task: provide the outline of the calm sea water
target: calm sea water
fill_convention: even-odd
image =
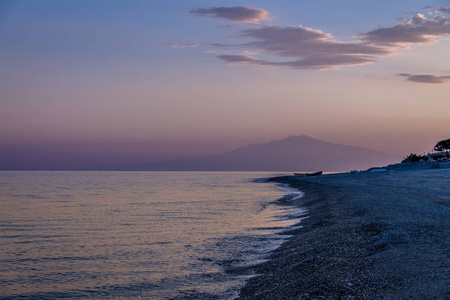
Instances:
[[[272,183],[260,183],[254,179],[278,175],[273,173],[197,172],[111,172],[1,171],[0,179],[0,299],[57,299],[61,298],[124,299],[193,299],[204,298],[233,299],[249,274],[236,271],[239,267],[257,263],[286,238],[277,232],[298,222],[291,216],[300,215],[300,211],[271,203],[282,196],[299,197],[300,193]]]

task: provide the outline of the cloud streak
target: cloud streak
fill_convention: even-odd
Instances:
[[[204,16],[218,18],[222,18],[230,20],[236,22],[253,23],[257,23],[263,20],[269,20],[270,18],[268,12],[262,9],[246,7],[238,6],[234,7],[213,7],[205,9],[200,8],[192,10],[190,12],[200,16]]]
[[[381,57],[397,54],[398,50],[407,48],[413,45],[429,44],[450,36],[450,20],[442,14],[450,11],[450,7],[443,7],[426,16],[420,13],[416,13],[410,18],[404,18],[398,19],[398,24],[390,27],[382,27],[354,36],[352,41],[339,41],[330,34],[317,29],[300,26],[260,26],[241,31],[236,36],[250,41],[239,44],[231,44],[217,43],[212,45],[235,53],[225,53],[216,57],[228,64],[239,65],[274,66],[300,69],[323,70],[351,66],[363,65],[376,62]],[[260,21],[269,19],[269,13],[262,9],[238,6],[234,7],[216,7],[195,9],[189,12],[197,15],[216,18],[223,18],[237,22],[243,22],[256,23]],[[412,76],[411,81],[422,82],[428,82],[446,81],[445,77],[428,78]],[[199,44],[189,44],[185,45],[173,44],[175,48],[192,47]],[[239,54],[235,54],[238,49]]]
[[[239,65],[279,66],[300,69],[308,69],[323,70],[347,66],[362,65],[372,63],[381,57],[395,54],[398,49],[408,47],[415,44],[427,44],[435,42],[439,39],[450,36],[450,20],[440,15],[427,17],[417,12],[411,19],[402,19],[399,24],[391,27],[382,27],[356,36],[357,40],[350,42],[342,42],[335,39],[331,34],[315,29],[301,26],[297,27],[262,26],[262,27],[245,30],[239,33],[240,37],[253,39],[253,41],[235,45],[216,45],[228,49],[232,48],[256,50],[260,53],[274,55],[273,60],[261,59],[248,55],[239,55],[231,54],[218,56],[224,63]],[[286,61],[280,62],[280,57]]]
[[[175,48],[189,48],[196,47],[200,45],[199,43],[183,44],[174,43],[167,46],[170,46],[168,47]]]
[[[407,77],[407,80],[410,81],[421,83],[436,84],[441,84],[450,83],[450,76],[446,76],[426,75],[415,75],[402,73],[398,75],[402,76]]]
[[[241,65],[248,64],[271,66],[281,66],[299,69],[315,69],[320,70],[334,68],[341,66],[360,65],[374,62],[376,57],[393,53],[389,49],[368,43],[352,42],[338,42],[331,35],[315,29],[304,27],[289,27],[265,26],[257,29],[249,29],[241,32],[239,36],[256,39],[255,41],[237,45],[234,47],[243,48],[251,48],[263,53],[269,53],[276,56],[290,58],[290,60],[283,62],[278,62],[258,59],[252,56],[246,55],[222,55],[218,57],[226,63]]]
[[[247,65],[251,64],[260,65],[267,65],[271,63],[263,61],[251,56],[245,55],[219,55],[218,58],[229,64],[238,65]]]
[[[446,17],[440,16],[436,16],[428,18],[418,12],[410,19],[406,19],[396,26],[390,27],[379,28],[366,33],[359,36],[362,41],[392,47],[405,47],[414,44],[427,44],[435,42],[439,38],[450,36],[450,21]]]
[[[450,7],[444,7],[437,10],[437,11],[441,13],[445,13],[450,14]]]

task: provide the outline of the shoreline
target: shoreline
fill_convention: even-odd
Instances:
[[[385,172],[361,172],[357,174],[344,173],[305,178],[291,176],[274,178],[270,181],[284,183],[303,192],[305,196],[292,203],[278,203],[282,205],[294,205],[307,209],[307,216],[299,222],[302,227],[282,233],[293,235],[269,256],[269,260],[252,268],[259,275],[248,280],[240,292],[239,299],[403,299],[420,298],[441,299],[450,298],[450,168],[434,168],[413,166],[408,168],[390,169]]]

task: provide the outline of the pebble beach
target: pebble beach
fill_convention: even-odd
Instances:
[[[287,184],[304,192],[304,196],[294,202],[278,203],[282,205],[294,205],[306,208],[307,212],[296,229],[285,233],[293,237],[272,253],[269,260],[254,267],[253,271],[258,275],[249,280],[241,290],[239,299],[450,299],[450,163],[424,164],[418,163],[388,166],[383,171],[331,174],[314,177],[278,177],[270,180]]]

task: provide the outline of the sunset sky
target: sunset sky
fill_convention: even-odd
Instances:
[[[336,143],[359,146],[401,155],[429,151],[437,141],[449,138],[450,86],[450,1],[387,0],[243,1],[170,0],[164,1],[2,0],[0,6],[0,149],[4,150],[3,160],[29,158],[31,151],[40,159],[60,153],[88,153],[93,161],[103,156],[104,164],[160,161],[176,158],[218,153],[241,146],[303,134]]]

